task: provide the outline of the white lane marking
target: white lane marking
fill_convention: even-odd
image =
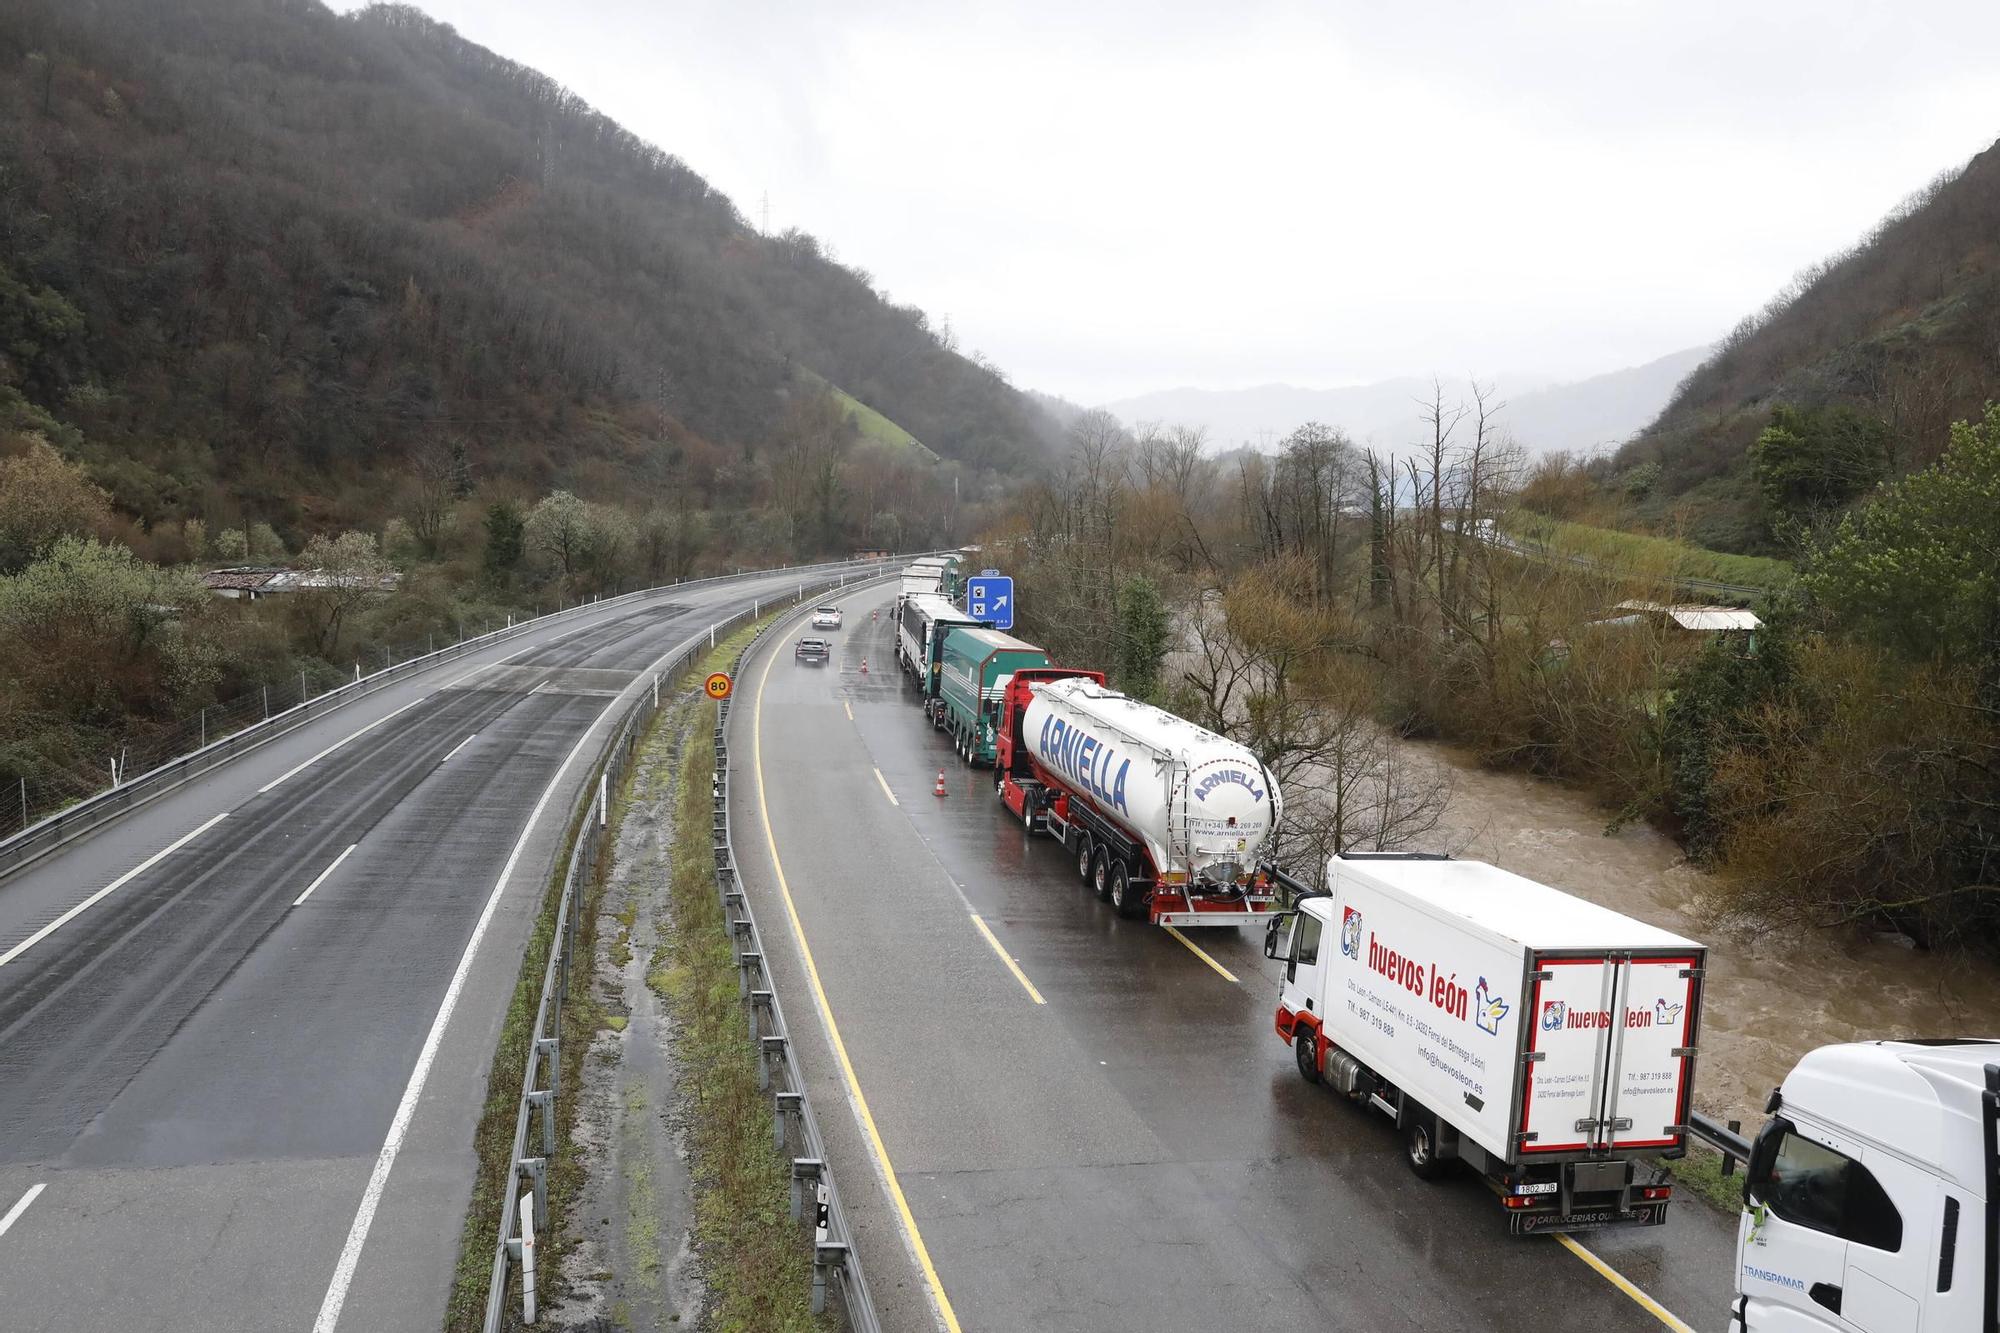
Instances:
[[[541,816],[572,764],[597,732],[599,722],[618,701],[614,698],[586,729],[542,792],[492,889],[447,988],[377,1158],[314,1325],[315,1333],[331,1333],[336,1326],[391,1169],[402,1145],[432,1065],[441,1047],[443,1036],[469,974],[470,967],[515,868]]]
[[[439,761],[440,765],[447,763],[476,738],[478,733],[469,735],[448,753],[443,759]]]
[[[848,720],[853,721],[854,715],[850,703],[843,701],[843,707],[846,713]]]
[[[0,1216],[0,1237],[4,1235],[46,1187],[46,1181],[32,1185],[4,1216]]]
[[[340,853],[307,887],[293,902],[292,907],[300,906],[339,866],[356,848],[359,844],[352,844]]]
[[[879,768],[873,768],[873,772],[885,795],[893,806],[899,806],[899,801],[889,786]]]
[[[354,740],[428,700],[429,694],[420,697],[365,725],[337,741],[258,789],[258,794],[266,794],[322,759],[342,748]]]
[[[159,851],[68,910],[18,944],[0,955],[0,967],[4,967],[51,934],[124,885],[226,818],[229,811],[218,814]]]

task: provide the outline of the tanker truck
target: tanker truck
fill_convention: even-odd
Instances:
[[[1246,747],[1105,686],[1101,673],[1056,667],[1014,669],[1003,695],[996,728],[997,794],[1030,833],[1046,832],[1071,852],[1080,877],[1123,916],[1169,926],[1237,926],[1265,921],[1273,912],[1278,889],[1261,865],[1283,810],[1280,791],[1261,761]]]

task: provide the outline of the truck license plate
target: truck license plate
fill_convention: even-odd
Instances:
[[[1510,1230],[1514,1235],[1548,1231],[1574,1231],[1596,1229],[1617,1225],[1657,1225],[1664,1221],[1664,1208],[1658,1205],[1647,1205],[1625,1212],[1614,1209],[1575,1210],[1566,1217],[1558,1213],[1516,1213],[1510,1217]]]

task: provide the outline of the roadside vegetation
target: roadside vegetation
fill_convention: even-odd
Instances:
[[[1660,1163],[1668,1169],[1683,1196],[1691,1195],[1720,1212],[1732,1216],[1742,1212],[1745,1163],[1738,1162],[1733,1173],[1724,1175],[1721,1154],[1692,1141],[1684,1157]]]
[[[1408,760],[1394,736],[1437,736],[1469,745],[1485,762],[1562,779],[1592,791],[1612,824],[1647,819],[1679,837],[1696,860],[1716,870],[1712,906],[1761,920],[1903,931],[1924,946],[2000,944],[2000,582],[2000,409],[1954,426],[1923,469],[1856,494],[1856,458],[1873,447],[1866,423],[1777,413],[1766,451],[1768,521],[1794,545],[1796,573],[1756,605],[1764,624],[1755,634],[1686,631],[1656,607],[1682,601],[1673,581],[1688,571],[1684,543],[1618,538],[1607,548],[1632,554],[1582,567],[1528,558],[1481,534],[1555,520],[1566,533],[1627,501],[1602,477],[1563,458],[1528,461],[1506,438],[1496,404],[1439,397],[1413,423],[1416,444],[1396,458],[1368,452],[1319,423],[1293,431],[1277,453],[1211,461],[1190,431],[1125,432],[1101,414],[1079,420],[1066,462],[989,535],[1020,579],[1023,636],[1253,746],[1285,786],[1298,871],[1332,848],[1434,844],[1442,776]]]

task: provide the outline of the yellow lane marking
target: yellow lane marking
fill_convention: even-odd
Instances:
[[[849,721],[854,721],[854,716],[851,705],[848,701],[843,700],[843,707]]]
[[[1566,1234],[1556,1232],[1555,1239],[1595,1270],[1611,1284],[1675,1333],[1695,1333],[1690,1326],[1675,1316],[1620,1273]]]
[[[899,806],[900,803],[878,768],[873,768],[873,773],[890,803],[894,806]]]
[[[768,808],[761,757],[761,704],[775,654],[766,655],[753,709],[753,766],[763,827],[776,878],[794,936],[798,943],[817,1006],[842,1069],[850,1095],[903,1226],[907,1240],[927,1281],[937,1312],[950,1333],[963,1333],[945,1292],[902,1189],[840,1033],[784,873]]]
[[[971,914],[970,919],[1009,970],[1026,990],[1036,1005],[1046,1005],[1045,999],[1029,979],[1014,958],[1010,956],[999,940],[978,914]]]
[[[1226,980],[1232,983],[1240,984],[1239,979],[1230,971],[1204,950],[1189,939],[1176,927],[1169,925],[1164,929],[1184,945],[1202,961]]]

